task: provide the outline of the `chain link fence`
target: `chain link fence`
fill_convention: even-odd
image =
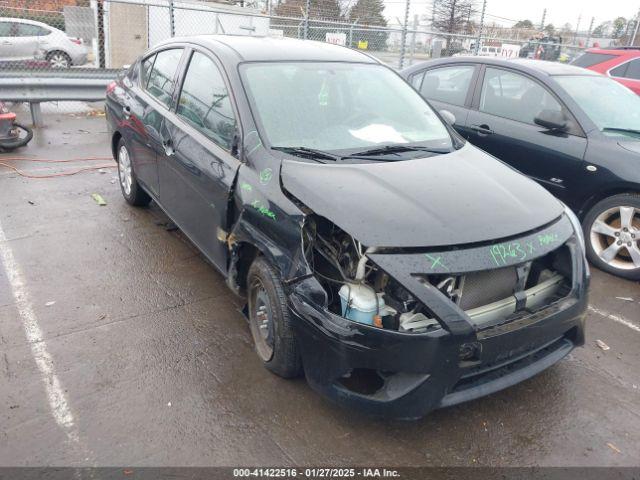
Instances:
[[[237,4],[174,0],[0,0],[0,76],[18,72],[28,76],[61,72],[66,76],[88,76],[97,70],[119,69],[131,63],[146,50],[159,42],[172,37],[202,34],[217,34],[290,37],[333,43],[366,52],[395,68],[401,68],[428,59],[455,55],[476,55],[512,58],[525,57],[568,62],[580,54],[584,48],[546,38],[529,39],[536,36],[536,31],[524,32],[507,28],[483,28],[482,24],[466,34],[451,34],[434,31],[429,21],[420,21],[417,14],[412,21],[388,20],[378,13],[353,9],[342,13],[339,0],[281,0],[277,5],[268,0],[264,4],[250,3]]]
[[[337,12],[318,1],[290,0],[273,8],[220,3],[158,0],[0,0],[0,61],[2,65],[30,70],[78,68],[119,68],[130,63],[146,49],[169,37],[201,34],[268,35],[308,39],[338,44],[368,52],[395,67],[407,66],[416,61],[443,56],[474,54],[503,57],[521,56],[559,61],[569,61],[579,54],[583,48],[551,41],[522,39],[522,32],[502,28],[501,34],[510,33],[510,38],[489,34],[449,34],[435,31],[415,20],[412,25],[376,25],[363,23],[360,18],[350,19],[353,15],[338,16]],[[388,23],[382,18],[378,23]]]

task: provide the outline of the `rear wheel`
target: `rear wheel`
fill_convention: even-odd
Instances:
[[[249,270],[247,279],[249,318],[251,332],[253,337],[256,351],[264,366],[275,374],[285,378],[289,378],[299,376],[302,370],[301,362],[283,287],[277,271],[262,257],[258,257],[254,261]]]
[[[151,198],[142,188],[137,181],[134,170],[129,149],[121,137],[118,144],[117,157],[119,181],[123,196],[128,203],[135,206],[146,206],[150,202]]]
[[[56,69],[66,69],[71,67],[72,63],[71,59],[67,53],[60,51],[55,51],[48,54],[46,58],[49,63],[50,67]]]
[[[615,275],[634,280],[640,279],[640,195],[634,194],[620,194],[605,199],[596,204],[587,214],[583,223],[585,233],[587,256],[592,263],[599,268]]]

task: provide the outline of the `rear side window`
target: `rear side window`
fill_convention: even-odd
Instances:
[[[594,53],[586,52],[574,60],[571,64],[580,67],[587,68],[594,65],[608,61],[617,57],[617,55],[606,54],[598,53]]]
[[[177,114],[221,147],[227,150],[231,149],[236,123],[228,91],[218,68],[210,58],[198,52],[194,52],[188,67],[184,81],[177,109]]]
[[[616,77],[627,78],[631,79],[640,80],[640,59],[635,59],[610,70],[610,75]]]
[[[171,99],[174,87],[174,78],[182,53],[183,49],[171,49],[158,52],[149,75],[146,89],[150,94],[156,98],[168,108],[171,103]]]
[[[523,75],[494,68],[487,68],[482,88],[479,110],[483,112],[494,115],[534,125],[534,119],[541,111],[546,110],[562,111],[561,105],[545,88],[535,81]]]
[[[427,71],[422,82],[420,93],[427,99],[443,102],[459,106],[464,105],[467,94],[473,75],[475,67],[468,65],[460,66],[442,67]]]
[[[146,89],[151,71],[156,57],[155,53],[142,61],[140,65],[140,83],[142,87]]]

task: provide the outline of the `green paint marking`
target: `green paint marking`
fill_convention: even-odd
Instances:
[[[539,243],[541,246],[545,246],[553,243],[558,241],[558,235],[555,233],[547,233],[549,234],[538,235],[538,239]]]
[[[245,182],[241,183],[241,189],[247,191],[252,191],[252,186],[249,184]]]
[[[443,269],[448,271],[449,269],[446,265],[442,263],[441,256],[435,257],[432,256],[428,254],[424,255],[432,262],[431,269],[436,269],[434,268],[439,267]]]
[[[256,199],[252,202],[251,206],[257,210],[258,212],[267,217],[273,219],[271,220],[276,220],[276,216],[274,212],[268,209],[261,201]]]
[[[260,182],[263,186],[264,185],[268,184],[271,180],[273,175],[273,172],[271,168],[265,168],[267,169],[263,169],[260,173]]]

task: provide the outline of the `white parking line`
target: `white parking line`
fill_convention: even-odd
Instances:
[[[78,434],[66,395],[53,366],[53,359],[49,353],[27,292],[25,281],[19,266],[15,260],[12,250],[8,243],[4,232],[0,223],[0,259],[9,282],[31,351],[45,387],[51,412],[56,422],[62,429],[69,440],[75,443],[79,441]]]
[[[588,310],[609,319],[621,324],[637,332],[640,332],[640,326],[639,326],[624,318],[620,316],[612,314],[589,305]]]

